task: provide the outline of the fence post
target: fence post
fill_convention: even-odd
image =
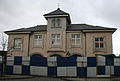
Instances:
[[[6,66],[6,59],[7,51],[0,51],[1,60],[0,65],[0,77],[1,77],[5,74]]]

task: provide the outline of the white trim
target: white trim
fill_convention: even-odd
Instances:
[[[82,42],[83,38],[82,40],[82,34],[80,33],[70,33],[69,36],[69,42],[70,40],[69,47],[70,49],[77,48],[82,48]],[[80,34],[80,44],[73,45],[72,43],[72,39],[71,35],[74,34]]]
[[[66,31],[66,33],[81,33],[81,31]]]
[[[43,44],[44,44],[44,35],[43,34],[35,34],[33,35],[33,47],[43,47]],[[43,42],[40,44],[39,45],[36,45],[34,43],[35,42],[35,38],[34,39],[35,35],[39,35],[40,36],[41,35],[42,36],[42,39],[40,40],[39,41]],[[38,40],[37,41],[38,41]]]
[[[94,45],[93,43],[94,47],[94,51],[97,52],[97,51],[100,52],[105,52],[106,50],[106,37],[104,36],[97,36],[93,37],[93,39]],[[95,38],[103,38],[103,48],[96,48],[95,45],[96,41],[95,43]],[[100,42],[100,41],[99,40],[99,42]]]
[[[47,16],[43,16],[46,17],[57,17],[55,16],[59,17],[68,16],[70,15],[51,15]]]
[[[8,34],[12,34],[17,33],[19,34],[22,33],[20,34],[25,33],[32,33],[30,32],[5,32]]]
[[[23,44],[22,38],[14,38],[14,49],[20,49],[21,51]]]
[[[54,44],[52,43],[52,45],[56,45],[60,45],[61,41],[61,38],[60,34],[52,34],[51,38],[53,43],[53,40],[55,40],[55,43]],[[53,37],[53,35],[55,35],[54,39]],[[56,36],[59,35],[59,38]],[[58,41],[57,40],[59,40],[59,44]]]
[[[115,30],[83,30],[83,32],[115,32]]]

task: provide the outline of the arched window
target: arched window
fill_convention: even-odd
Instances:
[[[56,19],[56,27],[60,27],[60,21],[61,23],[60,19]]]
[[[57,54],[52,54],[54,55],[50,55],[50,57],[63,57],[61,55]]]
[[[53,19],[52,22],[52,27],[55,27],[55,19]]]
[[[71,56],[78,57],[82,57],[82,55],[78,54],[74,54]]]
[[[40,54],[32,54],[34,55],[30,55],[33,57],[44,57]]]
[[[60,27],[61,20],[57,18],[58,19],[53,19],[52,22],[52,27]]]

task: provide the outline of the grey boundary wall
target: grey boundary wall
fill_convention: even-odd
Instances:
[[[62,77],[111,77],[112,75],[116,76],[120,76],[120,58],[107,57],[103,56],[91,57],[46,57],[48,58],[42,57],[36,57],[18,56],[14,56],[10,57],[7,57],[6,72],[6,74],[11,74],[28,75],[32,75],[45,76]]]

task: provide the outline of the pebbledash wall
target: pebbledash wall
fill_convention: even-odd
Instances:
[[[111,75],[120,76],[120,58],[114,58],[101,56],[93,57],[49,57],[45,58],[41,57],[32,57],[18,56],[15,56],[11,57],[7,57],[7,61],[6,74],[12,74],[29,75],[34,75],[47,76],[51,76],[62,77],[60,76],[69,77],[110,77]]]

